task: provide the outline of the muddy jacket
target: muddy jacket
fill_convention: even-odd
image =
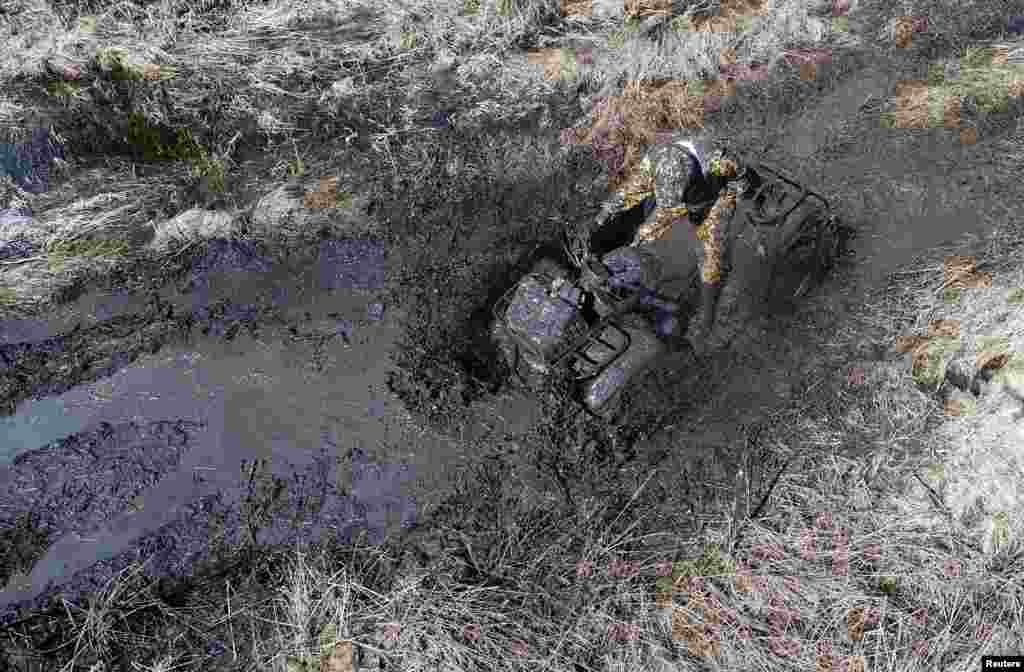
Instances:
[[[638,232],[633,245],[640,245],[661,238],[677,222],[687,218],[695,228],[697,236],[704,245],[700,274],[704,283],[722,282],[728,274],[731,236],[727,229],[735,209],[737,196],[748,188],[744,168],[736,158],[728,156],[720,149],[712,149],[698,137],[677,133],[649,150],[632,173],[602,206],[602,215],[606,216],[622,210],[631,209],[652,196],[655,202],[655,210]]]

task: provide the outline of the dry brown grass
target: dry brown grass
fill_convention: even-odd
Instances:
[[[753,19],[765,16],[768,11],[768,0],[723,0],[720,4],[718,11],[710,16],[697,16],[692,19],[694,29],[698,32],[738,33],[749,27]]]
[[[625,17],[630,18],[644,18],[650,16],[666,16],[672,14],[672,4],[671,0],[624,0],[623,7]]]
[[[632,175],[635,167],[647,149],[658,141],[659,136],[681,129],[698,129],[704,126],[705,107],[715,98],[734,96],[735,82],[719,80],[712,82],[701,82],[674,80],[651,81],[647,80],[634,80],[625,84],[623,93],[600,101],[586,124],[573,130],[573,144],[590,146],[598,157],[608,157],[609,189],[619,188]]]

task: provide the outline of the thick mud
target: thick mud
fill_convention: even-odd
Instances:
[[[75,599],[95,591],[135,559],[151,555],[149,574],[179,576],[244,544],[254,514],[261,544],[367,531],[373,542],[409,526],[461,456],[458,444],[418,428],[388,392],[389,353],[400,330],[400,311],[386,299],[385,249],[375,241],[325,241],[312,252],[274,257],[259,246],[222,240],[176,262],[176,270],[129,271],[68,301],[50,314],[21,316],[0,328],[0,400],[10,439],[0,452],[0,548],[19,546],[0,559],[0,574],[9,586],[0,596],[0,623],[20,619],[59,596]],[[943,129],[898,133],[877,126],[877,118],[860,119],[862,99],[887,95],[896,76],[867,72],[842,85],[852,92],[824,101],[829,113],[813,113],[780,129],[781,141],[767,158],[826,194],[859,233],[854,255],[828,282],[799,305],[785,298],[785,276],[774,296],[764,296],[767,269],[755,256],[753,240],[741,240],[735,273],[720,308],[719,347],[699,361],[689,353],[675,353],[666,384],[683,391],[677,421],[643,447],[664,474],[662,485],[690,503],[696,521],[713,507],[702,500],[708,491],[729,492],[750,425],[838,380],[827,342],[866,291],[920,250],[969,231],[984,234],[982,201],[993,196],[978,188],[985,144],[963,148]],[[533,404],[510,397],[476,423],[507,431],[528,425]],[[33,543],[9,544],[29,510],[36,512]],[[255,494],[240,466],[263,460],[270,465]],[[825,119],[849,121],[807,136],[802,130]],[[924,163],[948,168],[945,176],[925,177]],[[829,148],[848,148],[843,159],[829,158]]]
[[[401,310],[389,303],[384,270],[384,247],[373,241],[324,241],[311,252],[282,259],[246,243],[215,241],[183,264],[183,272],[164,276],[165,286],[125,286],[130,300],[110,305],[102,300],[111,288],[94,288],[71,303],[57,317],[36,316],[39,340],[0,345],[0,387],[8,412],[0,458],[0,532],[5,539],[0,557],[0,607],[4,621],[21,619],[60,595],[70,600],[88,594],[138,558],[153,556],[146,570],[151,577],[188,577],[193,569],[234,554],[250,539],[250,520],[258,546],[363,535],[377,545],[409,528],[461,457],[452,440],[423,431],[388,392],[389,353],[400,330]],[[514,398],[496,416],[482,409],[478,431],[502,431],[529,417]],[[101,306],[106,312],[83,313],[81,306]],[[142,311],[111,316],[141,304]]]

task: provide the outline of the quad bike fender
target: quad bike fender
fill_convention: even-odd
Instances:
[[[602,339],[620,348],[624,332],[628,337],[628,346],[622,354],[595,377],[585,381],[582,386],[581,393],[583,403],[595,414],[601,414],[611,403],[615,402],[625,387],[640,376],[666,352],[666,347],[644,321],[635,317],[626,320],[621,326],[621,331],[608,327],[602,334]],[[584,352],[596,361],[601,361],[602,351],[607,352],[607,348],[597,343],[591,343]]]

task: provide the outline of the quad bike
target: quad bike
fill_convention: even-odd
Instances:
[[[666,354],[671,344],[657,334],[646,316],[639,292],[609,285],[609,256],[629,251],[641,265],[658,266],[661,241],[654,241],[637,248],[622,248],[606,253],[594,241],[602,238],[596,229],[568,235],[562,244],[571,263],[563,264],[549,258],[541,258],[526,275],[497,301],[493,308],[492,334],[517,380],[534,390],[553,374],[569,375],[578,409],[608,422],[615,416],[627,387]],[[800,297],[823,278],[842,251],[844,229],[823,196],[806,188],[773,167],[758,162],[752,166],[756,178],[749,192],[739,199],[733,225],[758,229],[767,262],[772,270],[782,263],[808,269],[795,295]],[[655,294],[665,304],[688,307],[682,311],[691,314],[699,287],[695,249],[689,268],[678,269],[670,282],[653,281]],[[661,259],[679,265],[679,254]],[[654,203],[641,203],[637,208],[651,211]]]

